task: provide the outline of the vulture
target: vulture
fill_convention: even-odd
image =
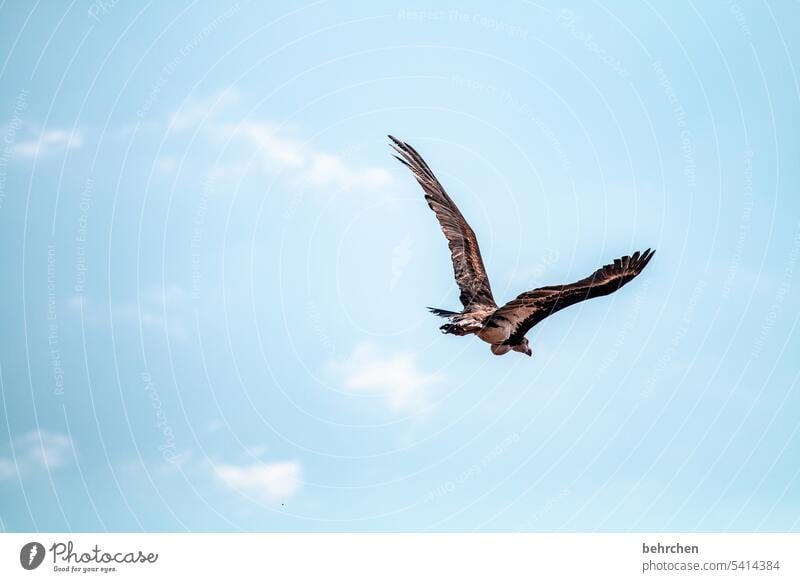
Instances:
[[[502,356],[511,350],[531,356],[532,350],[526,335],[531,328],[549,316],[569,306],[591,298],[609,295],[639,275],[653,257],[655,250],[649,249],[616,259],[585,278],[569,284],[541,287],[521,294],[501,307],[495,302],[475,234],[455,204],[419,153],[410,145],[389,135],[397,159],[409,168],[424,191],[426,201],[434,213],[449,244],[456,283],[460,290],[461,312],[428,307],[433,314],[449,320],[439,328],[443,333],[462,336],[473,334],[491,346],[491,353]]]

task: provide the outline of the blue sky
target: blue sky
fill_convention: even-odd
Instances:
[[[218,531],[795,531],[800,530],[798,268],[800,252],[800,96],[797,3],[416,3],[319,2],[299,4],[239,2],[224,8],[217,3],[7,2],[0,5],[0,252],[5,277],[0,344],[0,525],[5,530]],[[418,147],[474,227],[499,302],[536,286],[574,281],[616,257],[652,246],[659,252],[642,277],[612,296],[580,304],[549,319],[529,333],[535,356],[495,356],[477,339],[442,336],[425,306],[459,307],[446,244],[412,177],[389,155],[387,132]]]

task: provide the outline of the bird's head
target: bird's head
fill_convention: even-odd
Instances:
[[[530,346],[527,338],[523,338],[522,342],[512,347],[513,350],[527,355],[528,357],[532,356],[532,350]]]

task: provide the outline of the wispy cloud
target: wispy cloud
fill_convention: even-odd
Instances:
[[[227,88],[206,97],[189,99],[168,117],[167,132],[177,134],[202,125],[204,136],[225,140],[230,143],[243,143],[257,152],[256,163],[252,166],[240,159],[218,160],[207,169],[208,181],[238,179],[253,169],[272,174],[281,174],[297,187],[343,191],[372,190],[383,188],[389,184],[391,179],[389,172],[381,167],[355,165],[339,154],[319,150],[310,143],[297,137],[293,132],[274,123],[262,120],[239,122],[233,123],[225,120],[227,110],[240,104],[241,99],[237,89]],[[166,161],[165,170],[174,171],[174,165]]]
[[[173,284],[165,286],[153,285],[146,288],[141,292],[138,303],[123,303],[116,305],[113,309],[113,314],[115,321],[122,322],[140,323],[147,328],[163,330],[175,339],[184,339],[188,337],[187,313],[185,307],[186,292],[182,286]],[[164,316],[165,311],[168,315],[166,320]]]
[[[38,158],[66,150],[79,148],[83,143],[83,137],[82,132],[78,131],[54,130],[49,130],[41,133],[37,138],[16,144],[13,149],[14,154],[18,157],[31,159]]]
[[[377,167],[355,168],[349,166],[339,156],[317,152],[310,155],[310,164],[303,178],[312,186],[333,186],[348,190],[356,188],[363,189],[379,188],[388,184],[390,180],[388,172],[384,169]]]
[[[254,496],[268,502],[274,502],[290,498],[296,494],[302,487],[301,475],[302,471],[301,464],[295,461],[265,463],[259,462],[245,465],[219,464],[214,467],[216,476],[226,485],[234,489]]]
[[[67,307],[73,312],[82,314],[86,322],[94,326],[109,326],[113,320],[113,325],[140,325],[145,329],[164,332],[174,339],[184,340],[190,337],[191,312],[187,304],[187,293],[184,287],[176,284],[152,284],[141,289],[135,298],[114,302],[111,306],[111,319],[109,319],[109,305],[98,298],[87,296],[73,296],[66,300]]]
[[[11,450],[7,456],[0,457],[0,479],[14,477],[24,472],[38,470],[53,470],[68,465],[72,460],[73,443],[67,435],[45,431],[31,431],[12,440],[10,446]]]
[[[329,363],[329,370],[334,374],[339,376],[344,389],[353,393],[380,396],[384,399],[387,406],[394,412],[420,412],[428,407],[431,388],[442,382],[444,378],[443,374],[436,372],[424,372],[418,366],[415,355],[411,353],[389,353],[370,343],[362,343],[355,348],[351,355],[342,361]]]
[[[219,132],[221,136],[228,139],[245,141],[259,150],[262,170],[271,173],[284,173],[299,186],[319,188],[331,188],[348,191],[357,190],[371,190],[384,187],[390,183],[390,174],[382,167],[356,167],[345,160],[342,156],[318,150],[310,144],[285,133],[272,124],[249,122],[244,123],[224,125]]]
[[[13,477],[17,475],[17,467],[13,461],[4,458],[0,458],[0,479],[4,479]]]
[[[177,133],[195,127],[199,124],[215,122],[215,116],[227,107],[237,105],[240,100],[238,92],[232,88],[226,88],[212,95],[202,98],[190,98],[177,110],[170,117],[168,128],[169,133]]]
[[[234,139],[242,139],[248,141],[259,150],[266,168],[271,171],[303,166],[306,162],[305,145],[297,139],[287,136],[280,136],[277,128],[268,123],[250,123],[226,124],[221,128],[220,132],[223,137]]]
[[[160,174],[174,174],[178,167],[179,161],[177,157],[168,155],[158,156],[154,161],[154,169]]]

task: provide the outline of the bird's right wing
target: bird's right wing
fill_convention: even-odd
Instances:
[[[424,191],[426,201],[435,214],[448,241],[453,265],[455,278],[460,290],[460,299],[466,310],[470,311],[480,308],[492,308],[496,307],[475,234],[453,201],[446,192],[426,163],[413,147],[390,135],[394,150],[398,153],[395,157],[411,170]]]
[[[599,269],[588,277],[571,284],[543,287],[523,293],[497,310],[489,319],[487,323],[501,319],[511,323],[513,331],[506,343],[512,345],[520,342],[527,332],[535,325],[550,315],[566,307],[591,298],[607,295],[617,290],[637,276],[647,265],[656,251],[648,249],[642,253],[636,252],[631,256],[625,256]]]

